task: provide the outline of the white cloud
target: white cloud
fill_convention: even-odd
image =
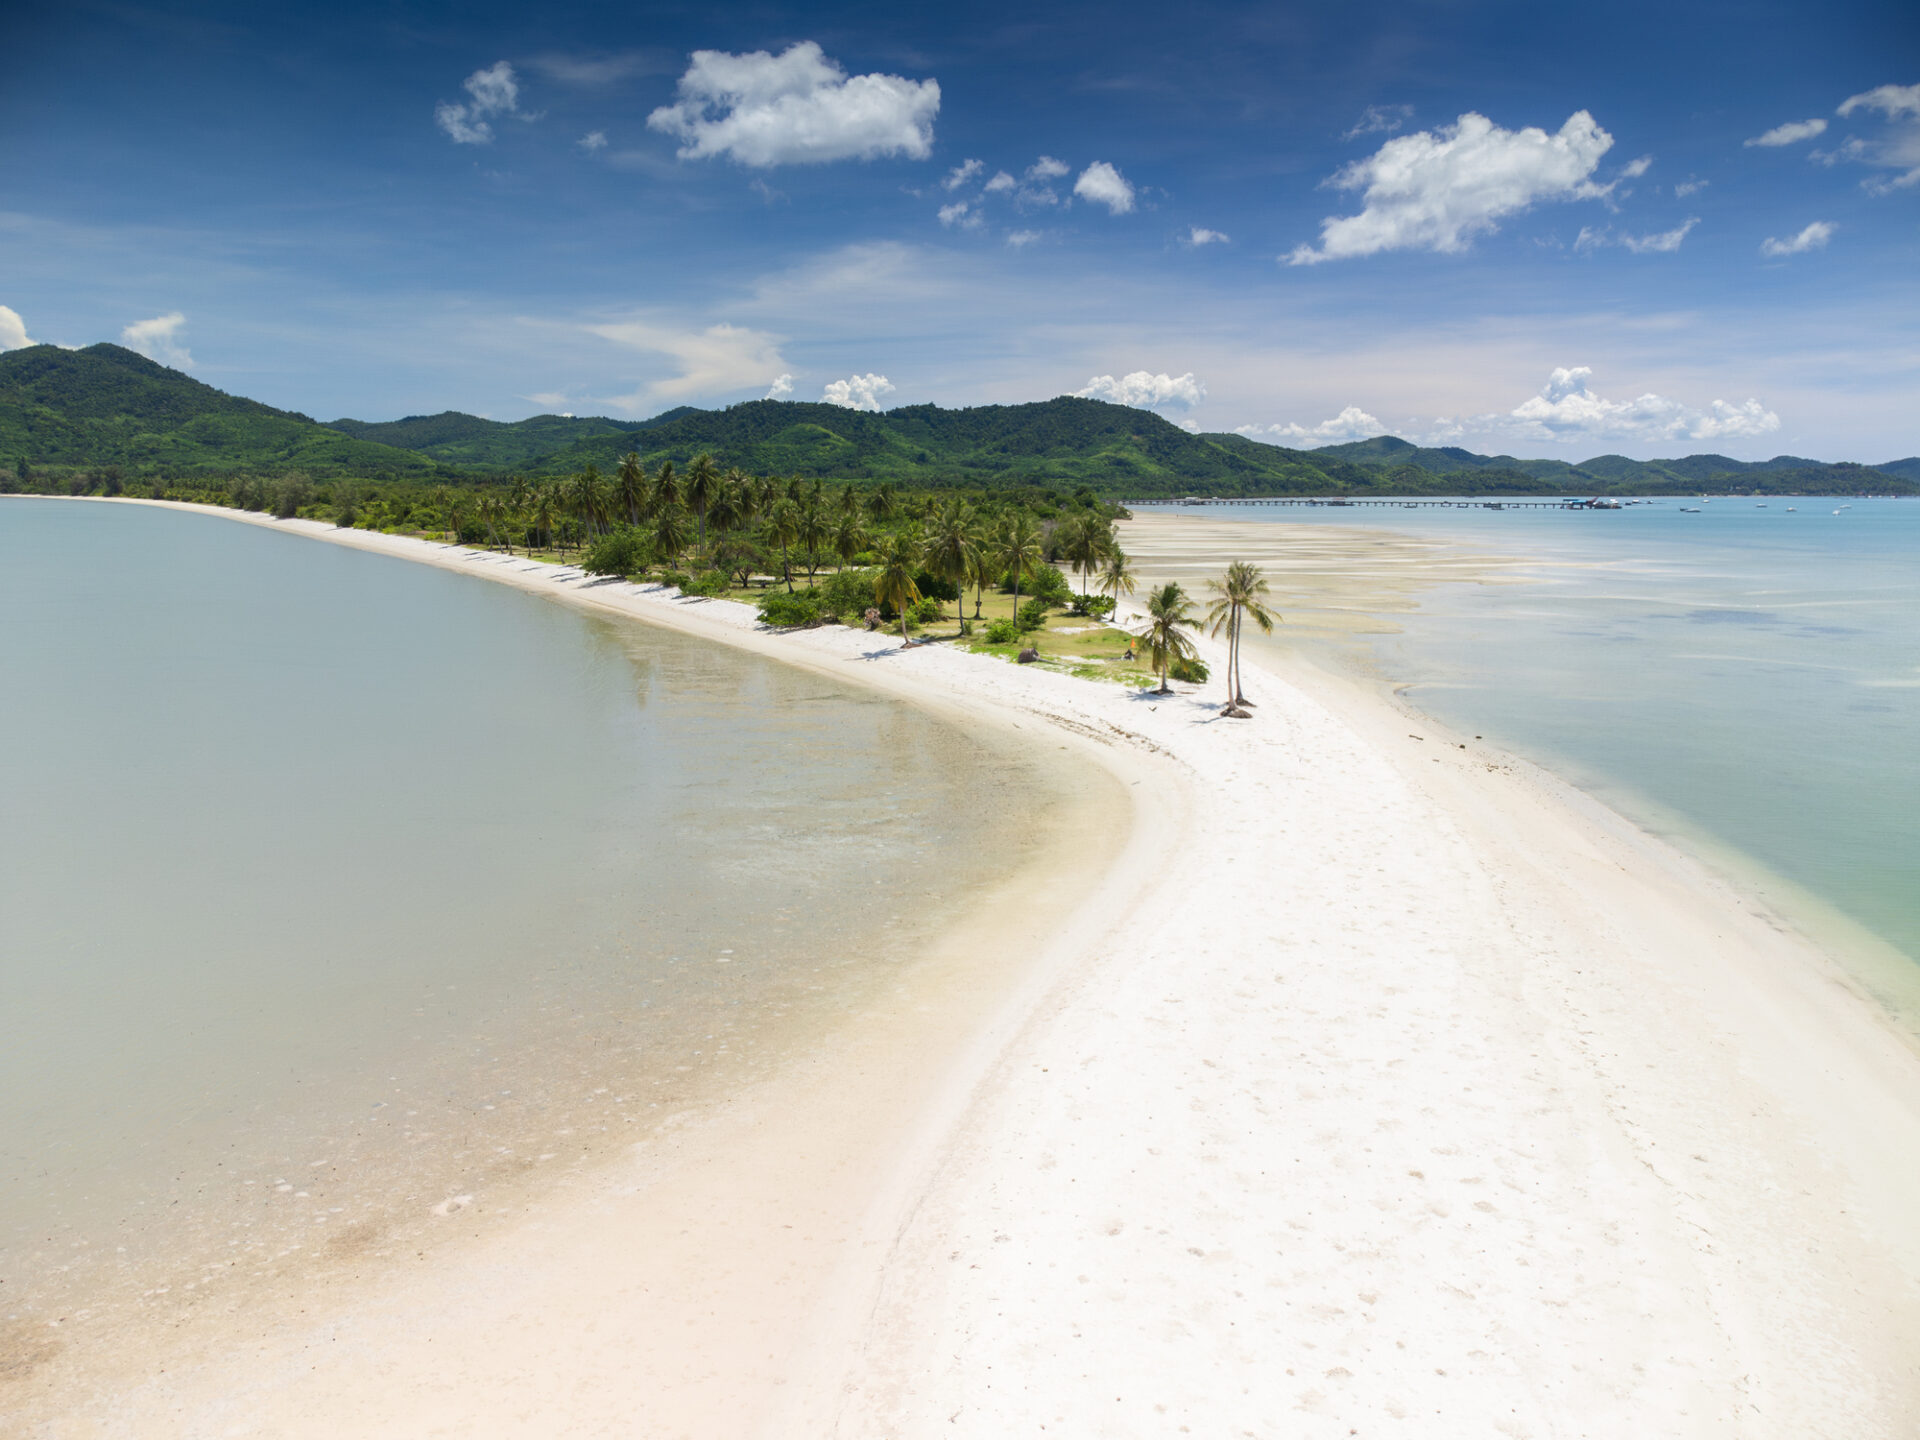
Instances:
[[[1712,183],[1708,180],[1702,179],[1690,179],[1684,182],[1677,183],[1673,188],[1676,198],[1686,198],[1706,188]]]
[[[1199,226],[1190,226],[1186,240],[1187,244],[1195,248],[1216,243],[1230,243],[1230,237],[1222,232]]]
[[[1300,245],[1285,259],[1293,265],[1308,264],[1399,249],[1428,249],[1444,253],[1463,252],[1477,235],[1493,231],[1499,218],[1525,210],[1538,201],[1599,198],[1608,192],[1589,179],[1613,140],[1584,109],[1571,116],[1556,135],[1534,127],[1509,132],[1476,113],[1463,114],[1454,126],[1390,139],[1372,156],[1348,166],[1331,179],[1336,188],[1364,190],[1361,214],[1324,220],[1321,249]]]
[[[943,188],[949,191],[956,190],[982,172],[984,168],[983,162],[977,159],[967,159],[960,165],[953,168],[942,182]]]
[[[1029,229],[1021,229],[1008,232],[1007,243],[1010,247],[1019,250],[1043,237],[1041,231]]]
[[[829,382],[824,388],[822,399],[826,403],[852,409],[874,412],[881,411],[880,398],[894,391],[896,387],[884,376],[872,373]]]
[[[680,330],[640,320],[628,320],[584,327],[592,334],[635,349],[670,356],[679,365],[679,375],[652,383],[637,393],[611,401],[625,409],[634,410],[662,400],[680,401],[718,395],[764,384],[787,369],[772,335],[722,322],[702,330]]]
[[[1699,217],[1690,217],[1679,226],[1666,232],[1652,233],[1640,236],[1622,235],[1621,242],[1628,250],[1636,254],[1657,253],[1671,253],[1678,250],[1691,230],[1700,223]]]
[[[1102,161],[1096,161],[1089,165],[1076,180],[1073,193],[1085,199],[1106,205],[1113,215],[1127,214],[1134,208],[1135,189],[1112,164]]]
[[[1542,391],[1514,409],[1505,417],[1484,416],[1466,428],[1502,431],[1517,438],[1555,442],[1610,438],[1647,441],[1708,440],[1753,438],[1779,429],[1780,418],[1754,398],[1738,405],[1715,399],[1704,412],[1651,392],[1627,401],[1611,401],[1590,392],[1587,383],[1592,373],[1589,367],[1555,368]]]
[[[1025,173],[1025,178],[1032,182],[1042,182],[1061,177],[1069,173],[1070,167],[1056,158],[1043,154]]]
[[[783,400],[788,398],[792,395],[794,388],[794,376],[790,373],[782,373],[774,379],[769,388],[765,398],[771,400]]]
[[[1338,415],[1313,427],[1304,427],[1296,423],[1274,424],[1264,427],[1249,425],[1237,426],[1234,432],[1267,443],[1287,443],[1304,448],[1364,439],[1387,433],[1387,428],[1374,416],[1357,406],[1350,405],[1342,409]]]
[[[10,307],[0,304],[0,352],[23,348],[37,343],[28,336],[22,317]]]
[[[1017,184],[1013,176],[1003,170],[997,172],[983,187],[985,193],[998,193],[1013,190]]]
[[[189,351],[179,340],[179,333],[186,323],[186,317],[179,310],[130,324],[120,332],[123,344],[157,362],[179,369],[192,368],[193,361]]]
[[[1155,408],[1165,405],[1193,406],[1205,399],[1205,389],[1192,372],[1177,377],[1138,370],[1118,379],[1111,375],[1094,376],[1081,390],[1073,392],[1076,396],[1142,408]]]
[[[963,229],[978,229],[983,223],[983,217],[974,211],[970,203],[966,201],[958,201],[939,208],[938,215],[941,224],[946,227],[958,226]]]
[[[1786,146],[1817,137],[1826,131],[1829,123],[1824,119],[1816,117],[1800,122],[1784,123],[1744,142],[1745,147],[1759,147],[1774,148]]]
[[[1850,97],[1838,107],[1837,113],[1846,118],[1862,108],[1875,111],[1891,119],[1906,116],[1920,117],[1920,84],[1901,86],[1888,84]]]
[[[1059,205],[1060,199],[1057,193],[1048,187],[1023,186],[1014,195],[1015,205],[1022,210],[1032,207],[1053,207]]]
[[[502,59],[493,66],[474,71],[463,84],[471,99],[465,103],[442,103],[435,108],[436,122],[456,144],[486,144],[491,142],[494,133],[486,117],[498,114],[518,114],[518,81],[512,66]]]
[[[1636,158],[1622,167],[1618,178],[1625,179],[1636,179],[1646,174],[1653,164],[1653,156],[1645,155]]]
[[[1349,140],[1376,133],[1395,133],[1411,120],[1414,108],[1407,103],[1387,106],[1370,105],[1364,110],[1359,121],[1343,137]]]
[[[577,143],[580,148],[589,153],[595,153],[606,148],[608,144],[608,139],[604,132],[596,130],[588,133],[580,139]]]
[[[1837,228],[1832,222],[1817,221],[1809,224],[1799,233],[1784,240],[1772,237],[1767,238],[1760,247],[1762,254],[1771,257],[1782,257],[1805,253],[1814,250],[1824,248]]]
[[[544,412],[556,412],[569,403],[569,397],[565,392],[537,392],[521,397],[542,407]]]
[[[569,55],[561,53],[548,53],[533,57],[529,63],[542,74],[563,84],[585,87],[603,86],[632,76],[644,74],[671,73],[672,66],[659,51],[630,50],[611,54]]]
[[[763,50],[740,55],[708,50],[696,51],[679,83],[677,103],[652,111],[649,127],[679,137],[682,160],[728,155],[741,164],[758,167],[901,155],[923,160],[931,154],[933,120],[940,106],[940,88],[936,80],[915,81],[878,73],[850,77],[812,41],[797,43],[777,57]]]

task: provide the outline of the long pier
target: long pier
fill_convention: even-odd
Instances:
[[[1252,506],[1309,506],[1335,508],[1373,507],[1420,509],[1425,508],[1459,508],[1500,510],[1529,508],[1582,509],[1595,508],[1590,501],[1569,499],[1545,500],[1502,500],[1355,498],[1312,496],[1308,497],[1259,497],[1255,498],[1189,497],[1178,499],[1127,500],[1119,502],[1128,509],[1141,507]]]

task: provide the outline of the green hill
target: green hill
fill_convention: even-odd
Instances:
[[[629,451],[683,465],[701,452],[751,473],[983,487],[1085,487],[1119,499],[1285,495],[1588,494],[1730,492],[1920,493],[1920,458],[1876,470],[1788,457],[1746,463],[1712,454],[1646,462],[1609,454],[1581,463],[1478,454],[1458,447],[1422,448],[1390,435],[1304,452],[1231,434],[1194,434],[1149,411],[1076,397],[1016,405],[948,409],[924,404],[877,414],[817,403],[754,401],[713,411],[682,406],[642,422],[546,415],[508,424],[455,412],[378,423],[344,419],[327,424],[225,393],[112,344],[71,351],[43,344],[0,355],[0,459],[9,473],[21,462],[55,477],[109,469],[163,479],[244,474],[431,481],[572,474],[590,463],[610,472]]]
[[[413,416],[390,422],[366,422],[344,418],[329,422],[327,427],[364,441],[411,450],[444,463],[501,470],[523,469],[578,441],[604,435],[624,435],[633,428],[632,423],[597,417],[585,418],[547,414],[516,422],[498,422],[449,410],[435,416]]]
[[[79,351],[41,344],[0,354],[0,457],[38,467],[121,467],[134,473],[203,474],[248,470],[377,476],[430,475],[442,468],[415,452],[353,439],[303,416],[230,395],[114,344],[98,344]]]

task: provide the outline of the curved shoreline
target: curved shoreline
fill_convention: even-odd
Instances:
[[[932,647],[902,655],[852,631],[726,635],[717,610],[605,585],[567,597],[734,643],[1082,746],[1138,783],[1139,822],[1097,894],[1025,969],[1023,984],[932,1089],[897,1106],[901,1143],[853,1179],[765,1109],[729,1138],[759,1145],[764,1224],[787,1202],[835,1231],[805,1282],[764,1235],[708,1231],[679,1298],[758,1296],[789,1324],[707,1352],[678,1380],[640,1362],[631,1299],[599,1253],[620,1232],[586,1213],[571,1236],[529,1228],[531,1250],[417,1295],[379,1320],[396,1345],[312,1375],[310,1357],[277,1352],[251,1415],[271,1398],[281,1425],[246,1427],[230,1403],[195,1413],[236,1433],[590,1433],[635,1419],[639,1370],[682,1389],[688,1434],[997,1436],[1056,1425],[1066,1433],[1907,1435],[1920,1416],[1920,1062],[1810,948],[1670,847],[1491,752],[1410,739],[1394,708],[1291,671],[1256,678],[1257,721],[1239,726],[1182,694],[1165,701]],[[489,575],[504,559],[315,526],[326,537]],[[549,594],[566,583],[544,568],[512,582]],[[465,1324],[460,1306],[515,1325],[510,1334]],[[405,1340],[423,1316],[448,1328]],[[806,1175],[843,1182],[805,1195]]]

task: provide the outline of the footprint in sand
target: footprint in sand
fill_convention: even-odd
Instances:
[[[449,1216],[465,1208],[473,1202],[474,1198],[470,1193],[447,1198],[432,1208],[432,1214],[443,1217]]]

